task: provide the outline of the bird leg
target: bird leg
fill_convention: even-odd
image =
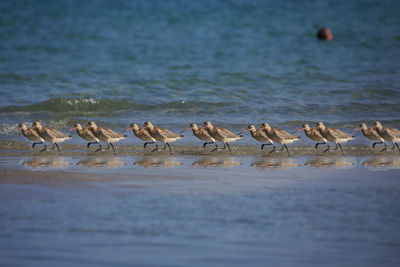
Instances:
[[[224,150],[225,148],[225,144],[226,144],[229,149],[230,153],[232,153],[231,149],[228,143],[225,143],[224,145]]]
[[[265,145],[272,145],[272,143],[266,143],[261,145],[261,151],[263,149]]]
[[[57,147],[57,149],[60,154],[61,151],[60,151],[59,145],[56,143],[53,144],[53,147],[54,147],[54,144],[55,144],[56,147]],[[54,148],[53,148],[54,149]]]
[[[281,144],[281,149],[279,149],[279,151],[283,151],[284,149],[284,145]]]
[[[332,150],[337,150],[338,148],[338,143],[336,143],[336,145],[334,149]]]
[[[89,150],[90,146],[90,145],[95,144],[99,144],[100,146],[100,143],[96,141],[97,142],[88,142],[87,147]]]
[[[375,145],[380,144],[385,144],[385,143],[381,141],[382,142],[374,142],[372,146],[373,149],[375,146]]]
[[[170,145],[168,144],[170,143],[166,143],[166,144],[168,147],[170,152],[172,152],[171,149]]]
[[[34,146],[40,144],[44,144],[44,142],[36,142],[32,144],[32,148],[36,147]]]
[[[399,144],[395,143],[393,143],[397,146],[399,153],[400,151],[400,149]]]
[[[110,144],[113,150],[113,151],[115,155],[115,150],[114,146],[110,141],[109,145]]]
[[[216,143],[214,142],[205,142],[203,145],[203,150],[204,150],[207,144],[215,144],[216,146]]]
[[[340,143],[337,143],[337,144],[340,148],[342,155],[344,154],[343,151],[342,147]]]
[[[328,144],[324,142],[322,143],[316,143],[315,145],[315,149],[317,149],[318,145],[326,144]]]
[[[157,144],[153,141],[151,142],[146,142],[144,143],[144,147],[145,149],[147,145],[150,144]]]
[[[45,147],[41,150],[40,151],[40,152],[47,151],[47,147],[46,143],[43,142],[44,146]]]
[[[284,146],[287,151],[287,155],[289,156],[288,146],[287,148],[286,143],[285,145],[284,143],[283,148]]]

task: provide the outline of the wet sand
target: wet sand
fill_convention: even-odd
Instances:
[[[269,154],[252,146],[236,146],[232,155],[225,152],[212,153],[203,151],[197,147],[176,147],[175,152],[144,152],[142,147],[117,147],[118,154],[85,152],[74,147],[65,146],[62,155],[55,152],[41,153],[27,150],[26,145],[22,149],[0,150],[0,259],[6,266],[82,266],[93,265],[97,266],[124,265],[168,266],[171,261],[174,266],[235,265],[264,266],[267,261],[279,266],[398,266],[400,259],[398,252],[400,237],[398,233],[400,211],[398,203],[400,196],[400,156],[391,150],[387,153],[370,152],[364,147],[351,147],[344,156],[336,152],[324,153],[303,147],[295,147],[294,153],[289,157],[284,153]]]

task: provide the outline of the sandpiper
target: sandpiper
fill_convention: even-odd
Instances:
[[[218,147],[214,138],[210,135],[206,129],[202,128],[198,128],[197,124],[193,123],[189,125],[191,126],[185,129],[186,130],[179,132],[181,133],[185,132],[189,130],[192,130],[193,134],[199,139],[203,141],[207,141],[203,143],[203,149],[205,149],[206,145],[209,144],[214,144],[217,149]]]
[[[126,138],[128,136],[124,135],[121,135],[110,129],[104,127],[98,126],[93,121],[89,121],[87,126],[86,128],[90,129],[95,137],[102,141],[107,142],[108,146],[105,149],[109,149],[111,144],[112,149],[115,154],[115,149],[113,143],[117,142]],[[100,147],[95,151],[95,152],[103,150],[104,148]]]
[[[327,127],[321,122],[317,122],[316,126],[315,126],[320,132],[322,136],[323,137],[327,140],[335,143],[336,144],[335,151],[339,147],[343,155],[343,150],[341,144],[341,143],[345,143],[350,140],[351,140],[356,136],[352,136],[344,133],[341,130],[329,127]],[[330,151],[329,147],[323,152]]]
[[[244,132],[250,131],[252,137],[263,144],[261,145],[261,149],[263,149],[265,145],[272,145],[274,148],[275,150],[275,145],[273,144],[273,140],[269,138],[269,137],[263,129],[261,128],[257,130],[254,125],[249,125],[247,129],[243,130],[241,133],[246,133]]]
[[[385,150],[387,146],[386,145],[384,142],[384,138],[381,137],[377,131],[373,126],[369,128],[367,126],[365,123],[361,123],[358,128],[357,128],[352,131],[356,131],[361,129],[363,135],[368,139],[374,141],[379,141],[372,144],[372,148],[374,148],[376,144],[382,144],[386,147],[384,148]]]
[[[262,127],[269,138],[273,140],[275,142],[279,143],[283,146],[282,147],[279,151],[283,151],[284,147],[287,151],[288,156],[289,152],[287,147],[286,144],[290,144],[296,141],[300,140],[300,137],[292,135],[289,133],[281,129],[276,128],[272,128],[268,123],[264,123],[263,122]],[[275,147],[274,149],[269,152],[271,153],[276,151]]]
[[[240,135],[237,135],[224,128],[216,126],[214,126],[211,122],[207,121],[205,121],[201,129],[207,129],[207,130],[211,137],[215,138],[214,139],[224,143],[224,147],[221,149],[226,149],[226,145],[228,148],[231,153],[231,149],[228,143],[233,142],[242,138],[244,136]],[[217,147],[212,150],[212,152],[218,150],[219,148]]]
[[[375,121],[373,124],[373,126],[377,131],[380,136],[384,139],[393,143],[393,145],[392,149],[394,149],[395,145],[396,145],[400,153],[400,150],[398,142],[400,142],[400,131],[396,129],[390,127],[382,126],[382,125],[379,121]],[[381,151],[385,151],[386,150],[386,146],[385,148]]]
[[[304,130],[305,135],[312,140],[317,142],[315,145],[315,149],[317,149],[318,145],[326,144],[328,149],[329,147],[329,145],[326,139],[322,136],[320,132],[317,128],[313,128],[311,129],[309,125],[306,123],[304,124],[303,124],[301,128],[300,128],[295,132],[299,131]]]
[[[142,127],[143,128],[139,128],[139,127],[136,123],[132,123],[128,128],[123,131],[124,132],[130,130],[132,130],[135,136],[140,139],[144,141],[145,141],[143,148],[144,146],[144,148],[149,144],[155,144],[157,148],[158,146],[155,139],[155,138],[152,137],[147,129]],[[146,142],[149,141],[151,142]]]
[[[36,130],[39,136],[44,139],[44,140],[52,143],[53,145],[51,149],[55,149],[55,145],[57,148],[58,152],[60,152],[60,149],[58,144],[56,143],[61,143],[72,138],[72,136],[68,135],[66,135],[55,129],[50,128],[42,126],[39,122],[38,123],[37,121],[33,123],[32,128]],[[46,145],[41,151],[41,152],[47,150],[47,149]]]
[[[46,146],[45,142],[44,144],[44,139],[40,137],[36,130],[31,127],[29,129],[24,123],[20,123],[17,128],[14,129],[14,131],[21,130],[23,136],[32,141],[34,141],[33,145],[32,143],[32,148],[33,148],[38,144],[43,144],[45,148]],[[34,142],[36,141],[41,141],[39,142]]]
[[[171,153],[171,148],[169,144],[169,143],[174,142],[184,137],[182,136],[184,135],[179,135],[174,133],[167,129],[158,126],[154,126],[150,121],[146,121],[143,127],[148,130],[151,136],[158,141],[160,141],[164,143],[164,147],[161,149],[166,149],[168,145],[168,147]],[[158,145],[156,148],[152,150],[152,152],[158,150],[159,150]]]
[[[78,135],[83,139],[87,141],[89,141],[87,145],[87,149],[88,148],[93,144],[99,144],[99,147],[101,147],[101,145],[98,138],[94,136],[94,135],[91,130],[87,128],[83,128],[79,123],[77,123],[73,125],[73,127],[69,130],[71,131],[75,129]]]

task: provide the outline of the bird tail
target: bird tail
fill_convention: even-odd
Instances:
[[[243,135],[239,135],[239,137],[243,137]]]
[[[128,137],[128,135],[123,135],[124,137]]]
[[[179,136],[183,138],[184,136],[185,135],[181,135]]]

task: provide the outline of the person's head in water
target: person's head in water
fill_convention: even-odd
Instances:
[[[318,30],[317,34],[317,38],[320,40],[324,40],[328,41],[332,40],[333,36],[329,28],[322,28]]]

